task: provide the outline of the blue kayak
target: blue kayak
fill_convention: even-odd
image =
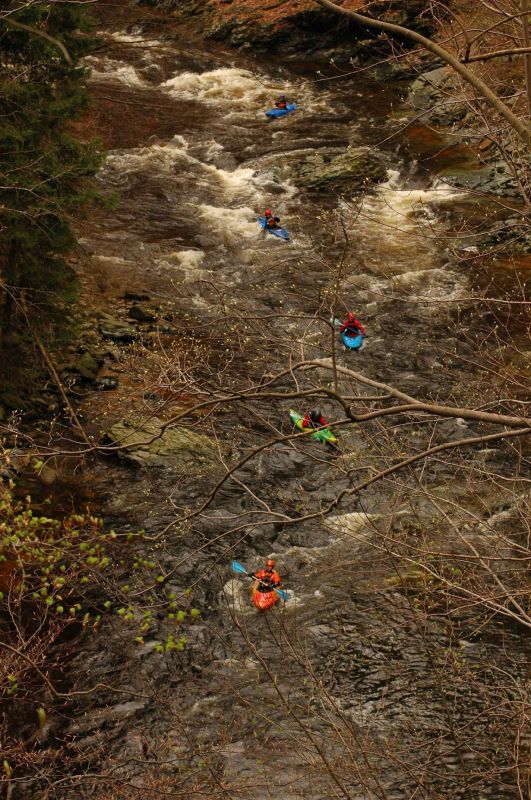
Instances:
[[[265,113],[267,117],[273,118],[277,118],[285,116],[296,109],[296,104],[290,104],[285,108],[276,108],[269,110]]]
[[[346,331],[345,331],[340,334],[343,343],[346,348],[350,350],[359,350],[363,344],[364,338],[363,334],[358,334],[354,335],[350,334]]]
[[[280,227],[273,228],[267,227],[267,222],[265,217],[257,217],[258,221],[261,227],[268,232],[286,241],[290,240],[289,239],[289,233],[284,229]]]

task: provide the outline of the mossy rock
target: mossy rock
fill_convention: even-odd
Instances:
[[[79,358],[76,363],[74,368],[77,373],[86,380],[91,381],[95,380],[99,367],[101,363],[101,359],[96,359],[89,351],[85,351]]]
[[[163,430],[163,421],[155,417],[148,420],[123,420],[116,423],[104,434],[105,441],[127,448],[119,451],[119,457],[130,464],[140,467],[160,467],[176,469],[185,468],[188,475],[198,474],[203,471],[206,464],[212,464],[217,461],[218,447],[209,437],[182,427],[176,427]]]
[[[299,182],[309,189],[318,192],[333,191],[342,193],[359,191],[370,185],[381,183],[387,179],[387,171],[380,158],[367,147],[348,148],[338,155],[329,155],[321,153],[315,153],[293,167]]]

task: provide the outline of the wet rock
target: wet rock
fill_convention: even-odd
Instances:
[[[454,101],[449,100],[450,96],[457,96],[455,73],[446,65],[421,74],[412,84],[408,95],[407,102],[416,112],[425,111],[424,120],[434,123],[447,124],[463,119],[467,113],[468,109],[466,103],[458,99]]]
[[[385,181],[387,176],[387,171],[381,159],[374,154],[368,147],[349,148],[338,155],[328,155],[324,152],[314,153],[293,168],[299,181],[309,189],[316,191],[355,191],[360,190],[370,184],[375,184]]]
[[[118,385],[118,379],[108,376],[103,376],[96,381],[96,385],[99,390],[105,391],[117,389]]]
[[[129,316],[139,322],[151,322],[157,320],[157,312],[153,307],[143,304],[138,303],[133,305],[129,311]]]
[[[18,393],[8,390],[1,392],[2,405],[11,411],[15,411],[24,410],[28,408],[28,401],[21,397]]]
[[[129,701],[109,708],[92,710],[76,723],[72,726],[72,730],[81,735],[105,727],[115,727],[117,723],[136,715],[140,711],[144,710],[147,704],[148,700],[138,700],[134,701]]]
[[[43,464],[38,471],[37,475],[40,482],[41,483],[46,486],[50,486],[56,481],[58,476],[57,471],[50,467],[45,464]]]
[[[90,352],[86,351],[80,357],[75,364],[74,369],[80,376],[86,380],[91,381],[95,380],[97,372],[101,363],[101,361],[94,357]]]
[[[170,325],[161,325],[159,328],[160,333],[176,336],[179,332],[176,328]]]
[[[29,463],[29,455],[19,448],[4,449],[0,455],[0,479],[8,480],[19,474]]]
[[[376,57],[380,61],[383,45],[381,37],[373,36],[355,23],[336,16],[308,1],[285,0],[265,5],[255,2],[234,2],[230,0],[211,1],[199,0],[143,0],[172,10],[173,14],[201,20],[200,29],[203,36],[217,40],[223,40],[240,49],[264,50],[269,53],[280,50],[284,53],[318,53],[320,57],[335,57],[348,61],[352,55],[362,54],[364,58]],[[409,0],[404,9],[397,9],[394,2],[387,0],[378,11],[381,18],[400,23],[428,33],[428,24],[423,13],[427,0]]]
[[[134,328],[124,321],[105,315],[99,322],[99,329],[103,337],[122,342],[132,341],[137,337],[137,333]]]
[[[213,463],[217,453],[217,446],[205,435],[183,428],[172,428],[163,430],[163,422],[156,418],[140,421],[124,420],[115,424],[105,433],[104,439],[127,449],[119,451],[119,457],[130,464],[140,467],[186,468],[188,474],[195,474],[201,471],[205,464]]]
[[[126,291],[121,295],[123,299],[127,300],[138,301],[136,302],[149,301],[151,296],[145,292],[141,291],[137,292],[133,291]]]

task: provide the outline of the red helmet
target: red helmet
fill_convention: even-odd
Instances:
[[[275,561],[272,559],[267,559],[266,563],[266,567],[268,567],[273,568],[275,565]]]
[[[351,311],[349,311],[347,315],[347,318],[351,319],[355,319],[355,314]]]
[[[266,211],[264,212],[266,217],[268,217],[272,215],[272,213],[270,209],[266,209],[268,210],[264,210]]]

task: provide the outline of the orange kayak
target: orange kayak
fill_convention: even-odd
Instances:
[[[252,595],[253,603],[258,610],[264,611],[274,606],[278,599],[279,595],[274,591],[264,592],[260,592],[256,589],[253,588]]]

